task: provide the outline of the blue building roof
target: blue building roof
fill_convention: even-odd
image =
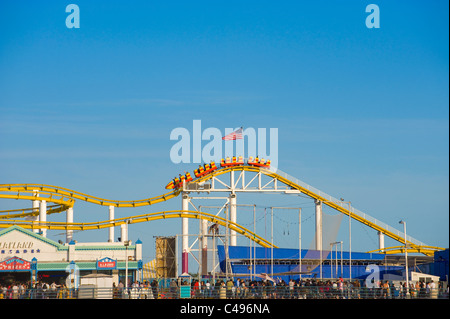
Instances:
[[[404,266],[391,266],[381,265],[379,262],[384,260],[385,254],[354,252],[351,253],[353,265],[350,267],[339,262],[334,265],[330,262],[324,263],[322,267],[319,267],[320,251],[303,249],[300,253],[302,261],[309,261],[313,260],[313,262],[299,263],[299,250],[286,248],[272,248],[240,246],[230,246],[228,249],[228,255],[231,267],[230,272],[242,276],[247,274],[249,279],[252,273],[256,274],[260,273],[273,274],[276,278],[284,280],[286,282],[291,279],[298,280],[301,274],[302,278],[338,278],[338,276],[363,280],[372,272],[371,268],[367,268],[367,265],[377,265],[379,271],[382,277],[389,274],[390,275],[401,276]],[[334,262],[336,259],[341,260],[341,255],[340,251],[336,252],[324,251],[322,261],[328,260]],[[226,272],[225,253],[225,247],[221,244],[218,249],[221,272]],[[348,260],[349,252],[342,252],[342,260]],[[272,261],[272,250],[273,252],[273,264]],[[255,259],[255,263],[250,262]],[[335,266],[339,263],[339,267]]]
[[[273,252],[273,259],[282,260],[282,259],[289,260],[299,260],[299,249],[281,248],[268,248],[260,247],[238,246],[228,246],[228,254],[230,259],[272,259],[272,250]],[[376,261],[383,260],[386,256],[383,254],[357,252],[351,252],[351,259],[354,260],[359,260]],[[320,259],[320,251],[316,250],[311,250],[301,249],[301,259]],[[335,252],[323,251],[323,259],[327,259],[334,258],[341,259],[341,251]],[[225,258],[225,247],[222,245],[218,245],[219,260],[222,262]],[[350,253],[344,251],[342,254],[342,259],[349,259]]]

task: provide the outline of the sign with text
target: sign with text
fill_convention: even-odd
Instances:
[[[107,270],[110,269],[116,269],[117,265],[117,261],[107,257],[104,258],[97,261],[97,269]]]
[[[31,269],[31,263],[27,261],[17,257],[13,257],[1,262],[0,263],[0,271],[22,271],[22,270],[26,271]]]

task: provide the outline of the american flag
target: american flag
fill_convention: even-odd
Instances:
[[[231,140],[242,139],[243,137],[243,129],[242,127],[237,130],[223,137],[222,136],[222,140]]]

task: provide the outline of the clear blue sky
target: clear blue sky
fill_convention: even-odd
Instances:
[[[430,245],[448,247],[449,229],[449,149],[448,76],[449,66],[448,1],[166,1],[4,1],[0,5],[0,183],[36,183],[51,184],[106,198],[132,200],[161,194],[170,178],[194,166],[170,163],[169,152],[174,143],[168,138],[173,128],[184,127],[192,131],[192,120],[202,120],[202,126],[223,129],[227,127],[279,128],[279,169],[339,198],[343,197],[360,210],[400,230],[399,219],[406,220],[410,235]],[[146,262],[154,256],[154,235],[181,234],[181,220],[130,226],[130,239],[143,239]],[[74,221],[98,221],[108,219],[107,208],[76,203]],[[279,215],[293,224],[280,222],[278,242],[283,247],[295,241],[295,216]],[[353,249],[363,251],[376,248],[376,232],[364,229],[353,242]],[[139,210],[115,212],[117,217],[181,208],[181,198],[169,203]],[[67,29],[65,6],[72,2],[80,7],[80,29]],[[380,8],[380,29],[367,29],[365,6],[375,2]],[[76,240],[107,240],[107,231],[76,233]],[[289,206],[304,205],[305,219],[313,213],[311,201],[288,199]],[[261,205],[271,206],[286,203],[287,199],[263,198]],[[2,201],[1,208],[31,206],[17,201]],[[305,221],[305,248],[313,223]],[[49,239],[64,239],[59,233],[49,232]],[[346,241],[347,233],[344,225],[340,235]],[[65,220],[62,216],[52,216],[48,220]],[[292,239],[282,235],[289,228]]]

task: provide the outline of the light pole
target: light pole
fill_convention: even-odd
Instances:
[[[337,251],[338,247],[337,245],[340,245],[341,249],[340,255],[341,265],[341,276],[339,277],[343,277],[343,241],[336,241],[338,242],[330,243],[331,253],[331,258],[330,256],[331,264],[331,268],[330,266],[331,272],[331,278],[333,278],[333,270],[332,272],[333,264],[333,258],[332,254],[333,252],[333,248],[336,244],[336,250],[335,254],[336,266],[335,264],[336,272],[336,278],[338,278],[338,254],[337,256],[338,250]]]
[[[405,263],[406,281],[406,298],[409,298],[409,282],[408,267],[408,263],[407,248],[406,229],[406,222],[400,219],[399,224],[403,224],[404,229],[404,233],[405,251]]]
[[[349,280],[353,279],[352,278],[352,256],[351,252],[352,250],[351,231],[351,225],[352,213],[351,202],[349,201],[346,203],[348,204],[349,220]],[[342,198],[340,198],[340,200],[343,204],[344,203],[344,199]]]
[[[128,287],[128,247],[130,244],[130,240],[126,240],[125,242],[124,240],[124,244],[126,251],[125,260],[126,258],[125,277],[125,291],[127,291]]]
[[[349,200],[348,204],[349,210],[349,278],[351,281],[352,277],[352,258],[351,254],[352,250],[351,231],[351,203]]]
[[[333,278],[333,248],[335,244],[336,243],[330,243],[330,253],[331,251],[330,256],[330,276],[332,280]]]
[[[274,262],[273,255],[273,207],[271,207],[271,276],[273,279],[273,260]]]

